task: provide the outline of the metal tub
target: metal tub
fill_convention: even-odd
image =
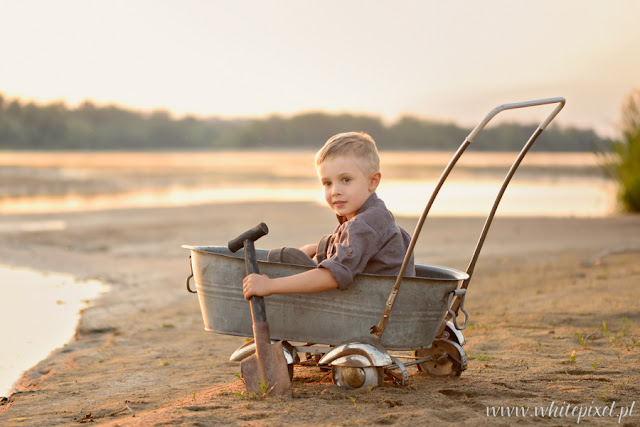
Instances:
[[[395,276],[379,276],[359,273],[348,290],[334,290],[320,293],[275,295],[265,298],[266,311],[272,339],[323,344],[337,345],[361,337],[367,337],[371,327],[379,322],[387,299],[395,282]],[[382,344],[386,349],[401,350],[412,350],[430,347],[446,313],[450,294],[469,276],[465,273],[448,267],[416,264],[417,278],[405,278],[382,339]],[[204,323],[205,330],[222,334],[253,337],[250,304],[243,298],[242,281],[246,273],[243,251],[232,253],[225,247],[184,245],[191,251],[192,270]],[[313,268],[309,267],[259,261],[260,272],[273,278],[293,275]],[[268,250],[257,250],[257,260],[266,259]]]

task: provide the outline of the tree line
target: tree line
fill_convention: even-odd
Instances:
[[[362,130],[373,136],[381,150],[455,150],[471,130],[456,124],[430,120],[407,115],[390,124],[385,124],[379,117],[368,115],[309,112],[297,114],[289,117],[274,115],[264,118],[242,119],[198,118],[191,116],[176,118],[166,111],[141,112],[113,105],[102,106],[86,101],[73,109],[61,101],[42,105],[17,99],[7,99],[0,93],[0,149],[27,150],[211,150],[228,149],[317,149],[332,135],[343,131]],[[581,151],[606,150],[611,142],[598,136],[593,130],[570,127],[562,128],[551,125],[541,136],[534,148],[538,151]],[[486,128],[473,143],[476,150],[511,151],[520,150],[537,125],[506,123]]]

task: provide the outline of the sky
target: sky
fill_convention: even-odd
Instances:
[[[366,113],[390,122],[405,114],[473,126],[498,104],[559,96],[567,98],[567,105],[556,120],[560,125],[594,129],[603,136],[618,136],[621,104],[631,90],[640,88],[640,0],[544,0],[422,1],[270,0],[266,1],[144,0],[0,0],[0,93],[6,97],[45,103],[62,100],[72,107],[88,99],[99,105],[112,104],[144,111],[164,109],[179,117],[190,113],[199,117],[251,117],[312,111]],[[541,108],[513,112],[504,119],[527,122],[544,119],[546,112]]]

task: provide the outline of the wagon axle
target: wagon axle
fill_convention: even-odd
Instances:
[[[338,346],[305,344],[295,345],[283,340],[283,353],[288,365],[290,377],[293,381],[294,366],[316,367],[322,370],[331,370],[334,383],[342,388],[349,389],[381,386],[385,377],[398,386],[405,386],[409,384],[409,374],[406,367],[416,366],[417,371],[437,376],[458,376],[467,368],[466,356],[462,348],[465,340],[452,322],[446,322],[446,327],[442,337],[434,340],[431,348],[416,350],[413,355],[390,355],[382,345],[369,338],[355,339],[348,344]],[[254,353],[255,345],[254,341],[249,341],[236,350],[230,357],[230,361],[240,362]]]

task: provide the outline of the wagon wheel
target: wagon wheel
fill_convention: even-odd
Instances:
[[[383,371],[381,367],[354,367],[332,366],[332,377],[335,384],[344,389],[350,390],[365,387],[375,387],[382,386],[383,382]]]
[[[421,358],[430,358],[433,360],[417,364],[418,369],[422,372],[428,373],[435,376],[460,376],[462,371],[466,370],[467,364],[465,353],[459,345],[453,341],[441,339],[435,339],[430,349],[418,350],[415,351],[415,356]]]

